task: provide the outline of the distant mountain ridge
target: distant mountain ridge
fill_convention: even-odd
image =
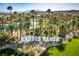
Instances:
[[[79,11],[79,10],[63,10],[59,11],[52,11],[50,12],[59,13],[77,13],[78,15]],[[36,13],[46,13],[46,11],[39,10],[35,10]],[[31,10],[26,10],[28,11],[18,12],[19,13],[30,13]],[[6,12],[0,11],[0,14],[8,14],[10,13]]]
[[[79,14],[79,10],[65,10],[63,11],[52,11],[55,13],[67,13],[76,14],[74,13]]]
[[[52,11],[50,12],[59,13],[79,13],[79,10],[63,10],[59,11]],[[35,10],[36,13],[46,13],[47,11]],[[23,13],[30,13],[30,11],[26,11]]]

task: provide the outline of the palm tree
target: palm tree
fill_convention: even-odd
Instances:
[[[7,9],[8,10],[10,10],[10,21],[11,19],[11,14],[13,7],[12,6],[8,6]]]
[[[37,30],[38,23],[37,22],[39,18],[40,17],[36,14],[38,13],[35,14],[38,16],[35,16],[36,20],[35,23],[36,21],[36,28]]]
[[[72,28],[73,34],[75,30],[76,20],[74,17],[75,16],[72,16],[72,20],[71,25],[72,23]]]
[[[51,14],[50,16],[51,12],[51,9],[47,9],[48,14],[47,17],[49,20],[50,22],[50,20]]]
[[[31,16],[33,20],[33,36],[34,34],[34,24],[35,14],[35,10],[31,10],[31,12],[30,10]]]
[[[19,12],[15,11],[14,10],[14,14],[17,14]]]
[[[50,20],[51,14],[50,16],[51,12],[51,9],[47,9],[48,14],[46,15],[46,19],[47,17],[49,22]],[[48,30],[47,28],[45,32],[46,34],[46,38],[48,33],[49,28]],[[49,27],[49,25],[45,24],[46,25],[48,26],[48,29]],[[45,22],[46,24],[46,20],[45,18]]]
[[[77,16],[77,30],[79,30],[79,16]]]
[[[57,27],[58,30],[58,21],[57,17],[54,17],[53,24],[55,24]],[[56,33],[57,32],[55,29],[56,32],[54,32],[54,34],[58,34]]]
[[[14,29],[17,33],[17,39],[19,37],[18,32],[19,29],[18,24],[18,17],[19,19],[18,12],[16,11],[14,11],[13,15],[12,13],[13,22],[15,27],[14,28]],[[15,26],[15,25],[16,25],[17,26]]]
[[[41,17],[38,21],[38,26],[39,24],[40,31],[44,29],[42,29],[43,27],[43,19]]]
[[[0,21],[2,25],[2,27],[1,25],[3,32],[3,36],[4,34],[4,26],[3,17],[4,16],[0,17]]]
[[[29,16],[26,16],[25,19],[24,29],[27,31],[28,36],[30,34],[29,29],[30,31],[30,26],[31,24]],[[28,30],[26,30],[26,29],[27,29]]]
[[[50,18],[49,24],[50,34],[51,32],[50,36],[52,36],[53,28],[53,21],[55,20],[51,19]]]
[[[7,9],[8,10],[10,10],[10,20],[11,22],[9,23],[12,23],[11,13],[13,8],[12,6],[8,6]],[[13,32],[13,28],[11,32],[12,33]]]
[[[60,41],[60,45],[62,42],[64,38],[65,40],[65,38],[67,31],[65,27],[65,25],[62,25],[58,28],[60,28],[59,37],[61,37]]]
[[[22,30],[22,26],[23,28],[22,23],[22,14],[17,15],[19,16],[19,23],[20,21],[19,27],[20,33],[19,36],[20,34],[20,38],[21,40]]]
[[[17,23],[18,19],[18,12],[16,11],[15,10],[12,16],[14,17],[11,17],[15,19],[13,21]]]
[[[44,33],[45,30],[42,29],[44,28],[43,25],[44,27],[43,18],[40,17],[38,21],[38,23],[39,29],[38,27],[36,33],[37,37],[42,37]],[[41,40],[42,42],[42,39]]]
[[[47,11],[50,16],[51,13],[51,9],[48,9]]]

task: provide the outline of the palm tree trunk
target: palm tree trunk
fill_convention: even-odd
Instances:
[[[21,27],[20,28],[20,40],[21,38],[21,31],[22,33]],[[20,26],[21,26],[21,21],[20,22]]]
[[[10,12],[10,21],[12,21],[11,16],[11,9]]]
[[[17,30],[16,29],[17,33],[17,40],[19,38],[18,31],[19,30],[16,26]],[[17,26],[17,21],[16,24]]]
[[[52,27],[51,29],[51,38],[52,36]]]
[[[36,19],[36,30],[37,28],[37,17]],[[38,35],[36,35],[37,37],[37,42],[38,40]]]
[[[4,34],[4,24],[2,19],[2,23],[3,31],[3,36]]]
[[[12,22],[11,13],[11,9],[10,12],[10,25]],[[13,30],[11,30],[11,36],[13,36]]]
[[[33,36],[34,34],[34,16],[33,18]]]
[[[37,17],[36,19],[36,29],[37,27]]]
[[[46,19],[48,18],[45,18],[45,30],[46,28]]]

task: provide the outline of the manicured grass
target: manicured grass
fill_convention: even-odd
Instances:
[[[79,56],[79,38],[75,38],[77,39],[72,39],[72,41],[67,43],[66,45],[57,47],[51,47],[47,48],[47,50],[41,55],[50,56]]]

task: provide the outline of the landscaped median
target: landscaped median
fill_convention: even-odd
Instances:
[[[67,44],[59,46],[52,47],[48,47],[44,53],[40,55],[47,56],[79,56],[79,38],[74,38],[70,40],[72,41],[67,43]]]

